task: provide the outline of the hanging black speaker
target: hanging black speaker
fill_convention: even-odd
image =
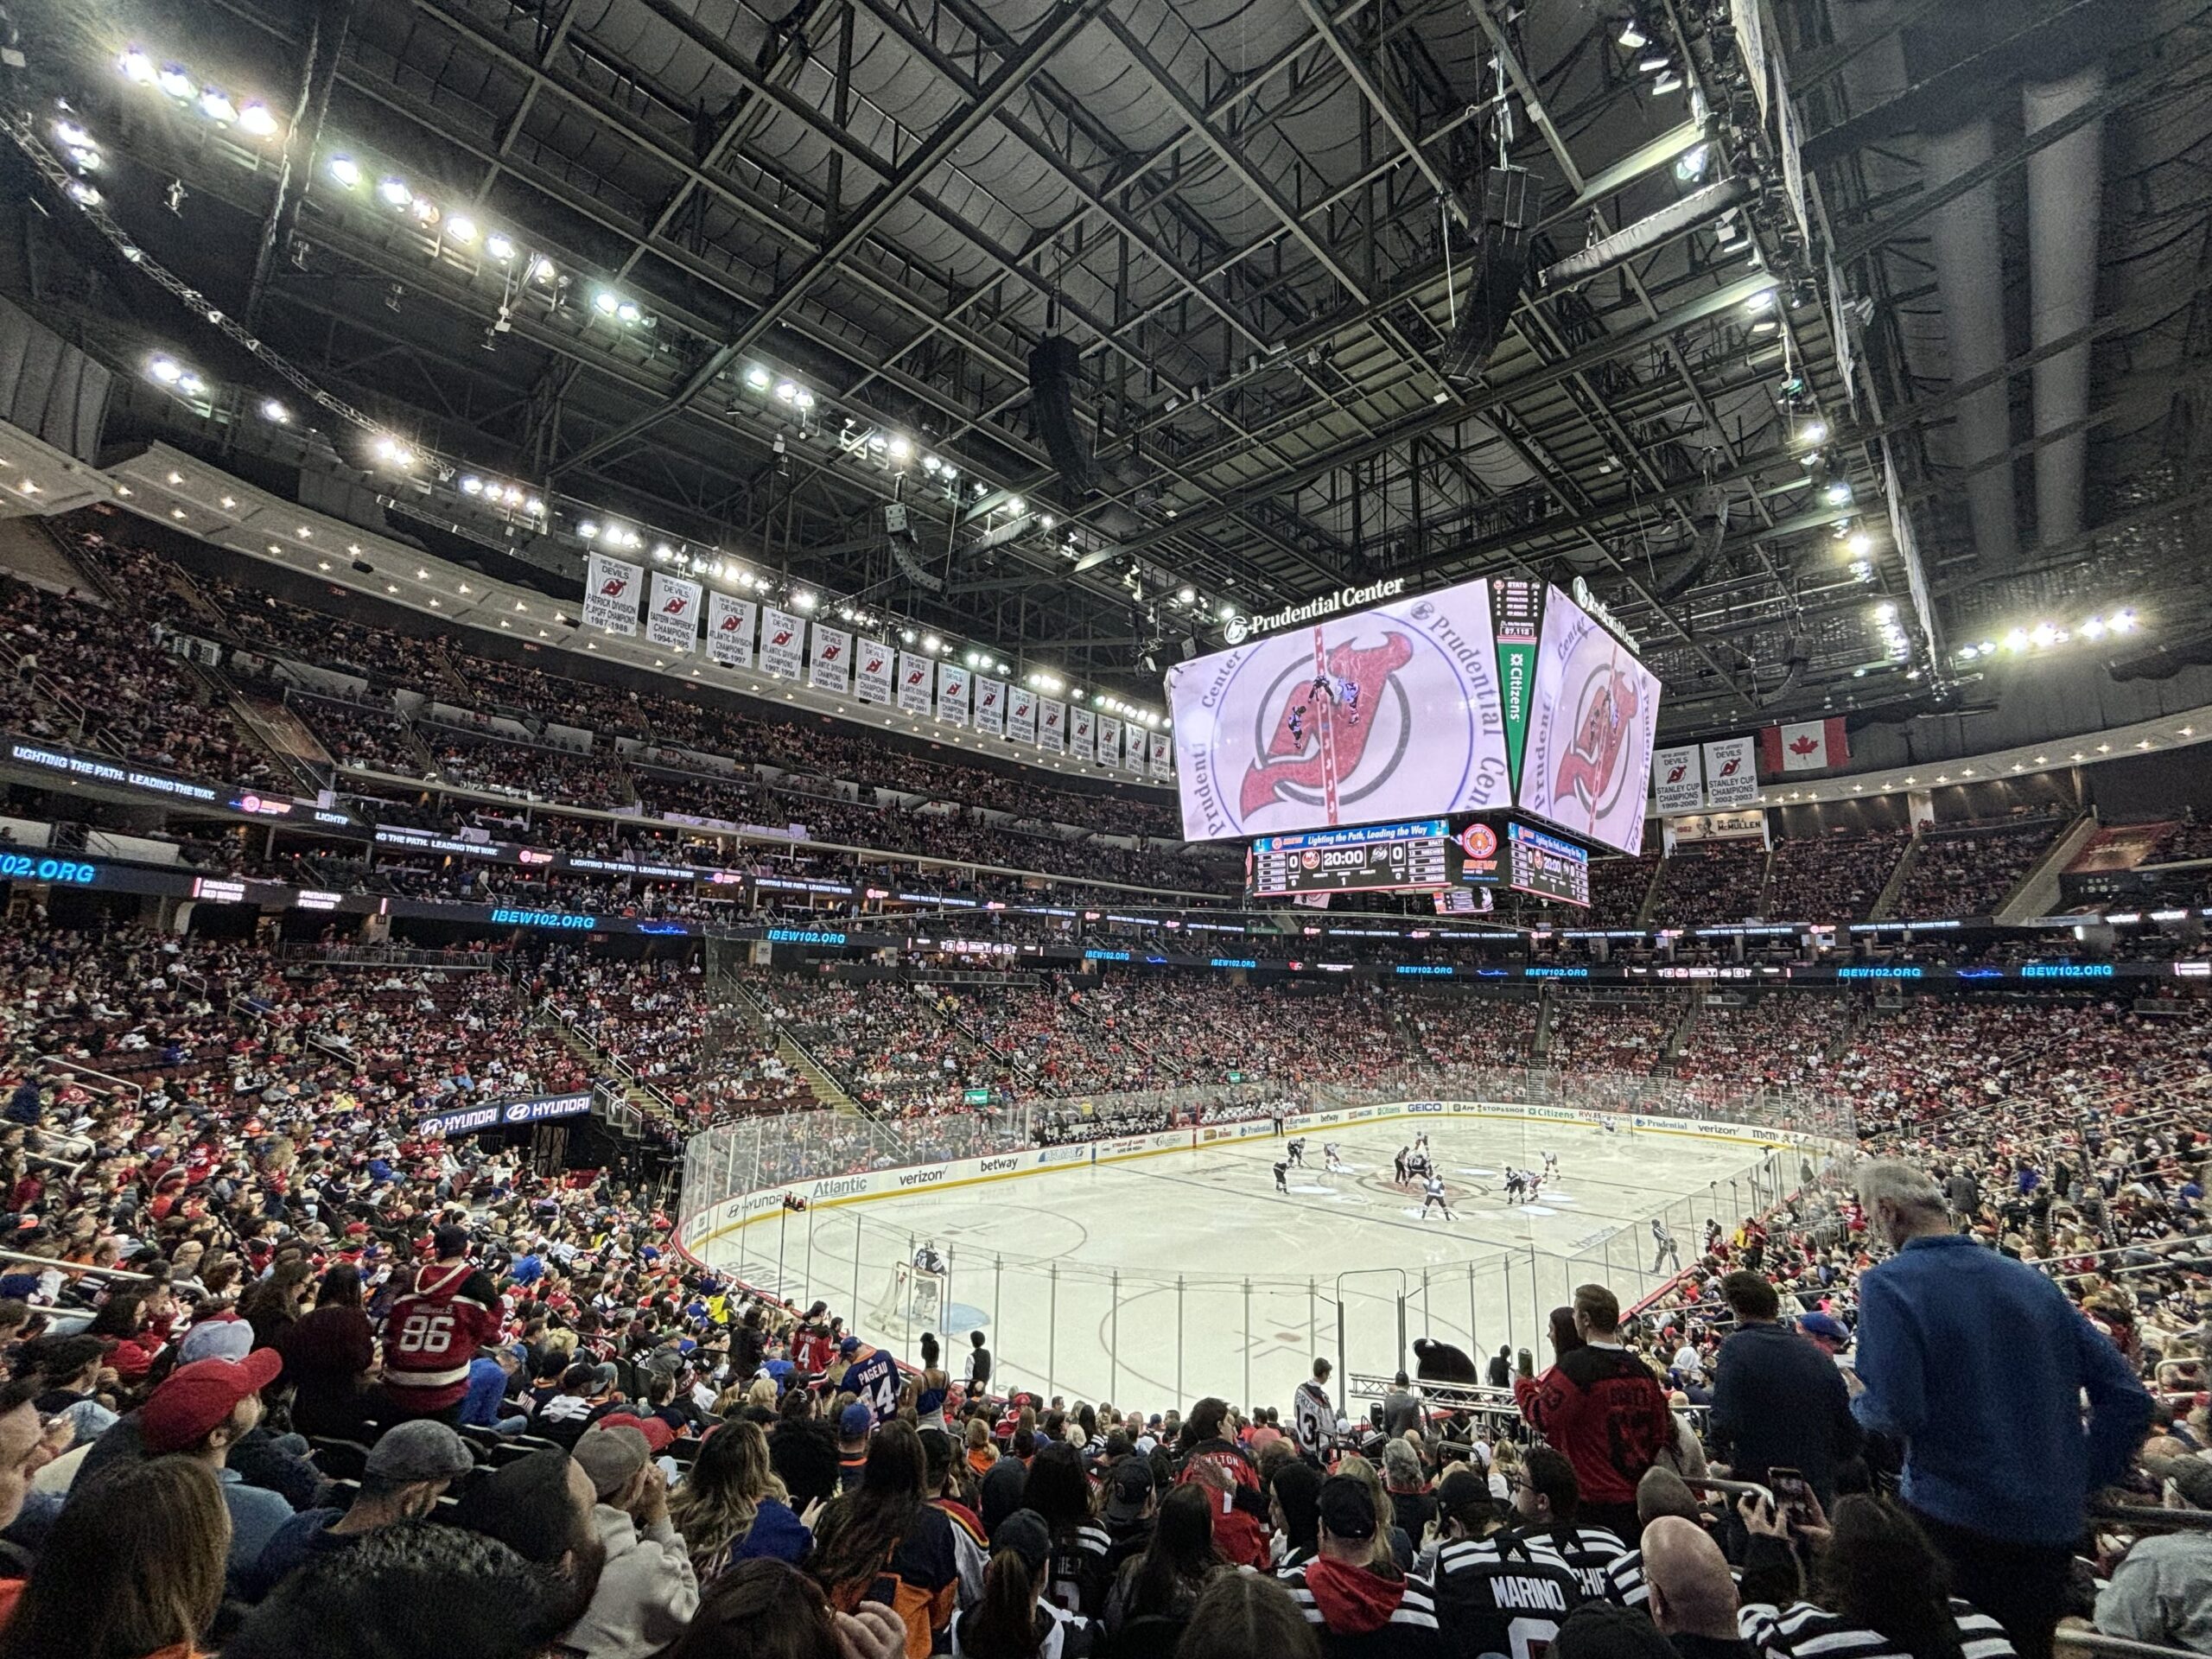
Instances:
[[[1043,338],[1029,355],[1028,364],[1033,414],[1037,429],[1060,475],[1066,499],[1071,505],[1090,488],[1091,456],[1089,446],[1075,418],[1072,398],[1079,371],[1079,354],[1074,343],[1065,336],[1051,335]]]
[[[1502,165],[1491,168],[1484,175],[1483,212],[1478,229],[1471,279],[1458,300],[1458,320],[1442,360],[1443,372],[1453,379],[1473,380],[1482,376],[1518,303],[1529,274],[1531,180],[1526,168]]]

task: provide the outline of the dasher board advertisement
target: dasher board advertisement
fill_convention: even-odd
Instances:
[[[1518,810],[1579,838],[1632,854],[1639,849],[1660,687],[1624,632],[1558,589],[1516,578],[1480,580],[1292,628],[1175,665],[1166,677],[1185,836],[1193,841],[1281,834],[1389,820]]]

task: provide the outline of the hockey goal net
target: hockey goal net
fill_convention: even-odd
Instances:
[[[945,1304],[945,1278],[944,1274],[901,1262],[893,1268],[874,1314],[879,1320],[929,1330],[941,1327]]]

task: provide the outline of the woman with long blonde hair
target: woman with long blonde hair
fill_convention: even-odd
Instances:
[[[797,1559],[785,1552],[792,1545],[803,1554],[804,1530],[789,1508],[787,1490],[772,1468],[766,1434],[757,1423],[742,1420],[724,1423],[707,1437],[682,1486],[670,1499],[669,1520],[682,1536],[702,1586],[727,1570],[768,1510],[768,1523],[757,1541],[766,1548],[747,1552]]]
[[[1374,1503],[1377,1525],[1369,1550],[1370,1565],[1402,1567],[1393,1541],[1405,1535],[1396,1529],[1390,1496],[1373,1464],[1360,1455],[1350,1454],[1338,1459],[1334,1473],[1358,1479],[1369,1491]]]

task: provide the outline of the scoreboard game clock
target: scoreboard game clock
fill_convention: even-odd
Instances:
[[[1253,897],[1292,897],[1309,893],[1442,889],[1454,881],[1453,843],[1444,819],[1431,819],[1263,836],[1255,839],[1248,856],[1248,887]]]
[[[1586,908],[1590,905],[1589,855],[1586,849],[1518,821],[1510,821],[1505,827],[1509,887],[1519,891]]]

